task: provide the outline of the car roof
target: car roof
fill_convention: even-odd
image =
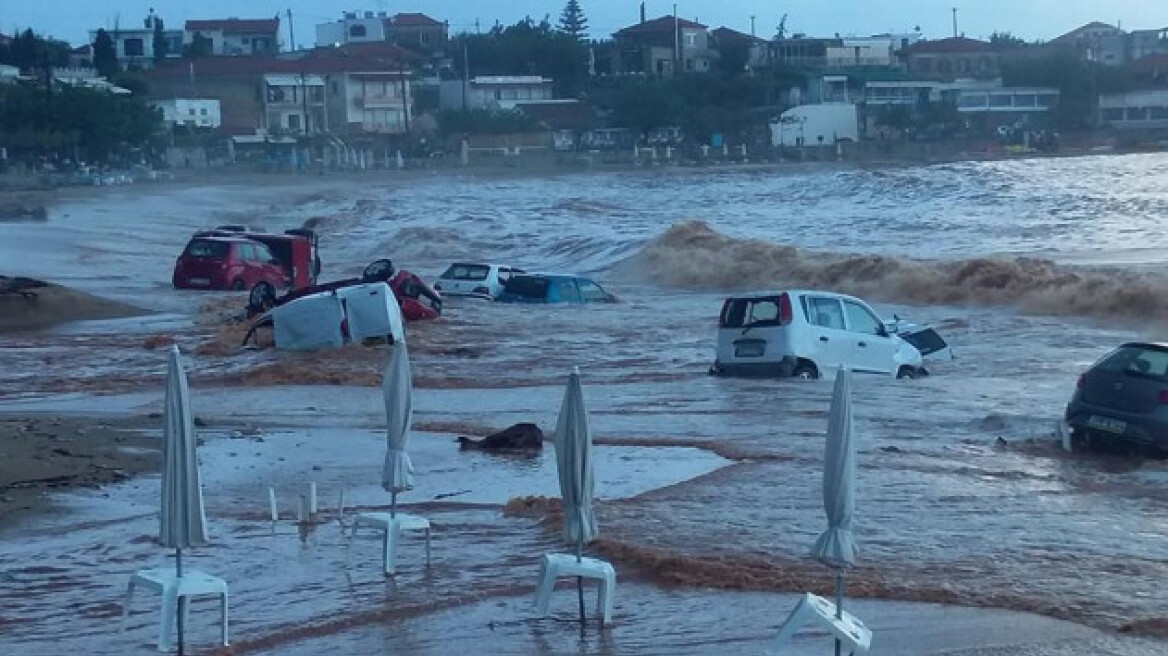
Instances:
[[[1168,342],[1129,342],[1121,344],[1120,348],[1130,347],[1133,348],[1142,348],[1161,351],[1168,352]]]
[[[484,266],[492,268],[516,268],[512,265],[504,265],[481,262],[473,262],[460,261],[456,262],[452,262],[449,266]]]
[[[736,299],[751,299],[765,297],[777,296],[785,293],[794,296],[803,296],[808,295],[827,296],[859,301],[866,303],[867,302],[858,297],[846,294],[824,290],[792,289],[785,290],[763,291],[732,295],[727,297],[727,300]]]
[[[234,237],[230,237],[219,235],[197,235],[191,238],[191,242],[196,240],[226,243],[255,243],[254,241],[244,238]]]

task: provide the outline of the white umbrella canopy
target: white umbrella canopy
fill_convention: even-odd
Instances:
[[[851,372],[841,367],[836,377],[829,417],[825,453],[823,488],[824,507],[829,527],[820,535],[813,548],[812,555],[827,565],[837,568],[848,568],[855,563],[857,551],[852,529],[855,506],[855,492],[856,462],[851,394]]]
[[[392,347],[383,378],[382,388],[387,418],[387,451],[382,474],[382,487],[392,493],[393,503],[391,513],[396,513],[396,494],[412,488],[414,484],[412,463],[407,452],[409,432],[412,416],[412,393],[411,372],[408,352],[404,340],[398,340]]]
[[[163,546],[178,549],[203,545],[208,542],[206,521],[197,456],[193,414],[191,410],[188,383],[177,345],[171,347],[163,413],[163,462],[162,469],[160,539]]]
[[[584,544],[594,539],[598,534],[598,526],[592,508],[595,484],[593,469],[592,437],[581,385],[579,371],[574,371],[570,376],[560,412],[555,433],[555,443],[558,474],[564,509],[564,536],[567,541],[577,546],[578,552]]]

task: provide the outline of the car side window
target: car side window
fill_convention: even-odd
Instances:
[[[867,308],[853,301],[844,301],[844,306],[849,328],[851,332],[874,335],[878,335],[883,333],[882,324]]]
[[[275,259],[270,250],[264,245],[257,245],[252,246],[255,250],[254,254],[257,261],[267,263]]]
[[[557,282],[558,295],[561,301],[570,302],[580,302],[582,298],[575,281],[570,279],[564,279]]]
[[[811,297],[809,301],[810,309],[810,320],[812,324],[830,329],[845,330],[843,311],[839,300],[833,298]]]
[[[236,246],[239,259],[243,261],[251,261],[255,259],[251,245],[245,244],[238,244]]]
[[[578,286],[584,301],[589,302],[603,302],[608,300],[608,294],[596,283],[590,280],[578,280]]]

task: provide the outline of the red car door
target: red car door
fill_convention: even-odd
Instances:
[[[254,249],[256,257],[254,264],[257,269],[257,277],[256,281],[265,280],[278,288],[288,287],[288,277],[283,267],[266,246],[262,244],[254,244]]]

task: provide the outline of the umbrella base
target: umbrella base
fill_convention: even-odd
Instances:
[[[767,652],[771,654],[780,654],[781,647],[787,642],[803,627],[809,624],[814,624],[829,631],[844,647],[844,653],[856,656],[866,656],[870,648],[872,633],[860,620],[846,611],[838,612],[836,604],[817,595],[805,594],[783,624]]]
[[[603,626],[611,625],[616,588],[616,572],[610,563],[594,558],[581,558],[577,561],[577,556],[566,554],[546,554],[542,557],[540,576],[535,604],[540,614],[546,615],[551,595],[557,579],[563,577],[573,577],[597,579],[600,583],[600,588],[596,612],[601,615]]]
[[[206,596],[218,596],[220,601],[221,621],[221,642],[223,646],[228,646],[228,587],[225,581],[217,577],[198,571],[186,570],[182,577],[178,577],[173,569],[147,569],[138,571],[132,576],[128,585],[123,610],[122,627],[123,631],[130,606],[136,587],[144,587],[160,592],[162,610],[160,624],[158,650],[164,652],[170,649],[177,612],[179,599]],[[185,606],[189,610],[189,601]]]

